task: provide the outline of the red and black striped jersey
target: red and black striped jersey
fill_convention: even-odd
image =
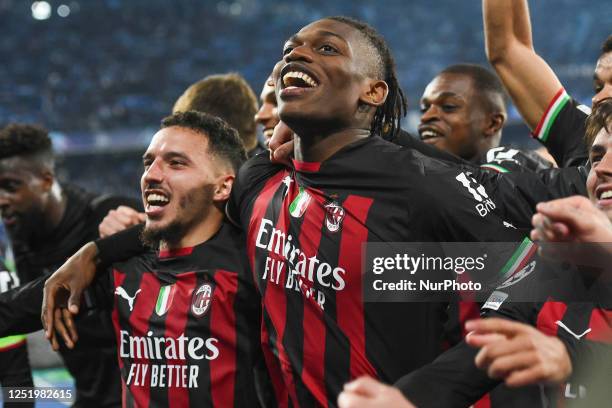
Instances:
[[[294,162],[295,170],[272,165],[266,156],[254,157],[241,169],[228,205],[228,216],[242,226],[246,235],[248,256],[263,303],[262,339],[269,352],[267,358],[274,380],[279,406],[334,406],[344,383],[360,375],[371,375],[389,383],[432,360],[441,352],[446,303],[368,303],[363,301],[363,280],[362,259],[365,242],[452,241],[522,241],[535,204],[547,195],[545,186],[525,176],[515,180],[426,157],[416,151],[399,147],[375,136],[348,145],[323,163]],[[534,183],[526,187],[527,179]]]
[[[547,335],[556,336],[565,344],[572,363],[572,375],[568,382],[558,386],[531,386],[514,389],[504,388],[490,395],[490,402],[493,406],[506,408],[531,407],[579,407],[604,406],[612,397],[612,390],[609,386],[612,382],[612,300],[609,278],[602,274],[584,273],[574,266],[564,263],[549,263],[538,260],[537,268],[522,280],[511,286],[494,291],[482,307],[482,317],[499,317],[514,320],[534,326]],[[432,363],[402,378],[396,385],[416,405],[424,407],[434,406],[457,407],[470,406],[484,394],[500,384],[498,379],[489,378],[486,372],[477,368],[473,362],[479,350],[462,342],[443,354]]]
[[[123,407],[191,407],[200,406],[231,407],[257,406],[258,402],[254,381],[254,371],[261,354],[259,341],[260,303],[245,256],[243,240],[234,227],[225,223],[218,233],[208,241],[193,247],[170,251],[148,252],[121,263],[113,264],[111,284],[114,305],[112,315],[115,330],[123,388]]]

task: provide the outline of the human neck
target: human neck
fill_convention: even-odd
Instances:
[[[296,160],[307,162],[320,162],[324,161],[341,149],[347,145],[370,136],[370,130],[363,128],[348,128],[340,131],[322,135],[311,135],[304,137],[296,134],[294,140],[294,156]]]
[[[55,229],[60,223],[65,213],[67,205],[67,199],[59,183],[55,182],[54,181],[45,210],[46,218],[46,224],[43,229],[45,233],[48,233]]]
[[[200,222],[192,227],[179,239],[172,242],[162,240],[159,245],[159,250],[174,250],[183,248],[192,247],[207,241],[217,233],[221,227],[225,215],[217,207],[213,207],[203,218]]]

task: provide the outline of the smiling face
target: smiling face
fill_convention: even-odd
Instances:
[[[612,97],[612,52],[609,52],[602,55],[597,62],[594,74],[594,90],[595,94],[592,99],[593,106],[603,99]]]
[[[421,99],[421,110],[422,114],[418,131],[420,137],[424,142],[468,160],[472,159],[492,147],[486,139],[486,129],[489,122],[489,115],[481,99],[474,88],[473,80],[466,75],[453,73],[442,73],[436,77],[428,84]]]
[[[612,220],[612,133],[605,128],[602,128],[595,138],[590,151],[590,160],[592,167],[587,179],[587,189],[590,200],[600,209],[605,212],[609,219]],[[612,129],[612,119],[608,124],[608,129]]]
[[[360,32],[348,24],[329,19],[323,19],[306,26],[286,42],[283,51],[283,60],[277,70],[276,85],[279,117],[291,127],[295,129],[308,124],[313,127],[336,129],[358,124],[369,128],[371,119],[359,114],[360,101],[367,101],[367,93],[374,80],[368,77],[367,70],[372,66],[375,53]]]
[[[272,136],[274,128],[279,122],[280,120],[277,109],[277,103],[273,78],[269,76],[264,86],[260,95],[260,102],[261,104],[259,110],[255,116],[255,122],[259,125],[263,126],[263,134],[266,140],[269,140]]]
[[[213,197],[217,176],[215,159],[208,151],[208,137],[192,129],[176,126],[160,129],[154,136],[143,158],[144,170],[141,180],[142,197],[146,215],[146,220],[144,236],[148,242],[161,241],[172,244],[177,243],[187,235],[201,227],[213,205]]]

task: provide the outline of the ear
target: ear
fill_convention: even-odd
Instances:
[[[53,172],[48,170],[44,170],[40,176],[41,180],[41,186],[44,192],[50,192],[52,189],[55,181],[55,177]]]
[[[223,202],[228,200],[230,195],[235,178],[235,175],[231,174],[225,174],[227,175],[220,176],[217,181],[213,197],[213,201],[218,202]]]
[[[389,92],[389,88],[386,82],[381,80],[368,80],[365,85],[361,96],[360,97],[360,102],[365,104],[371,106],[377,107],[383,105],[385,101]]]
[[[484,131],[483,130],[484,135],[488,138],[493,136],[499,133],[503,126],[506,120],[506,115],[501,112],[493,112],[488,115],[487,120]]]

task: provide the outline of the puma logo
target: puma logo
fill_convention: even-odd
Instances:
[[[555,323],[560,327],[562,328],[578,340],[579,340],[584,336],[590,332],[591,332],[591,328],[589,328],[579,335],[576,334],[561,321],[556,321]]]
[[[130,297],[125,290],[125,289],[120,286],[115,289],[115,290],[114,294],[118,295],[124,299],[128,301],[130,312],[133,310],[133,306],[136,296],[141,292],[141,288],[137,290],[133,297]]]

